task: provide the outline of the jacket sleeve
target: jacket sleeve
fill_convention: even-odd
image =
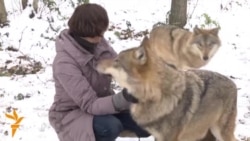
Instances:
[[[74,63],[66,62],[57,62],[54,72],[55,77],[59,82],[67,93],[82,110],[88,112],[89,114],[96,115],[112,114],[117,112],[112,101],[112,96],[110,96],[98,98],[96,93],[92,88],[85,77],[82,74],[78,66],[74,65]]]

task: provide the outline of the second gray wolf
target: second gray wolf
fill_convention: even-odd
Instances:
[[[160,57],[169,63],[175,65],[178,69],[183,70],[194,69],[192,68],[198,69],[206,65],[213,57],[221,46],[221,42],[220,38],[218,34],[220,28],[216,27],[217,28],[205,29],[199,28],[196,26],[194,27],[192,32],[172,25],[161,25],[152,29],[150,32],[149,38],[152,50]]]

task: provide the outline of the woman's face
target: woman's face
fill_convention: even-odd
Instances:
[[[101,36],[95,36],[97,37],[93,37],[93,42],[96,43],[100,43],[103,37]]]
[[[98,44],[99,43],[100,43],[103,38],[105,32],[101,32],[103,33],[99,36],[91,37],[84,37],[84,39],[92,43]]]

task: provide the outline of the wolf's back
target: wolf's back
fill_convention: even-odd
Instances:
[[[205,81],[205,82],[210,80],[210,81],[214,80],[216,81],[220,80],[221,83],[222,81],[226,83],[227,85],[231,85],[234,88],[236,88],[236,84],[228,77],[220,73],[212,71],[200,69],[199,70],[195,69],[194,70],[190,70],[190,71],[195,73],[197,75],[204,81]]]
[[[224,75],[217,72],[215,72],[207,70],[190,70],[200,77],[204,84],[206,91],[205,93],[209,95],[215,95],[215,97],[219,98],[228,103],[228,101],[231,105],[233,101],[237,100],[237,87],[236,85],[231,79]]]

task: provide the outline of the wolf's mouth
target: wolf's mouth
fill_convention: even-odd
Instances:
[[[110,74],[104,74],[107,76],[112,78],[112,75]]]

